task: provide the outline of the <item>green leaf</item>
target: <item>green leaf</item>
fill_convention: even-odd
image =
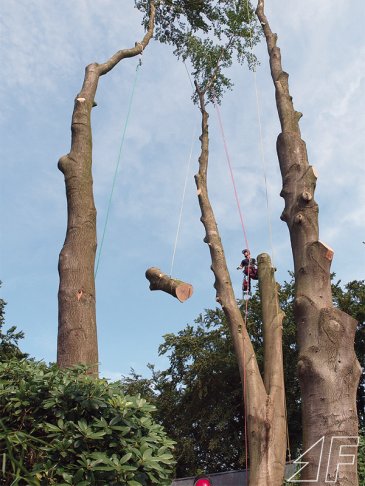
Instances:
[[[79,483],[82,479],[84,475],[84,471],[82,468],[78,470],[75,474],[73,478],[73,482],[75,483]]]
[[[124,455],[119,461],[120,464],[123,464],[129,461],[133,455],[132,453],[128,453]]]
[[[152,450],[150,449],[148,449],[143,452],[142,459],[144,462],[150,459],[151,459],[152,455]]]

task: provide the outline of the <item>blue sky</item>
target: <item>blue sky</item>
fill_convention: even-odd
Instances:
[[[2,0],[0,56],[2,60],[0,130],[1,198],[0,277],[3,282],[1,295],[8,303],[5,319],[26,332],[23,348],[38,359],[54,362],[56,354],[58,273],[57,263],[66,228],[66,205],[63,177],[56,167],[59,157],[70,151],[70,122],[74,98],[82,85],[84,67],[92,61],[102,62],[119,49],[134,45],[143,35],[139,15],[130,0],[57,0]],[[216,306],[208,249],[204,243],[193,175],[197,170],[199,142],[195,141],[173,274],[195,285],[193,297],[183,304],[165,294],[148,291],[145,269],[154,265],[169,273],[189,155],[199,113],[190,100],[191,88],[183,65],[174,58],[170,49],[152,41],[145,52],[130,117],[97,279],[97,307],[100,361],[103,375],[114,379],[133,368],[145,374],[148,361],[163,367],[168,362],[157,355],[163,334],[179,331],[205,309]],[[364,278],[365,258],[365,172],[365,45],[362,20],[365,14],[364,0],[306,0],[269,0],[266,9],[273,30],[278,33],[284,68],[290,75],[290,85],[296,109],[304,114],[301,124],[302,136],[307,144],[310,162],[319,174],[316,197],[320,210],[320,238],[336,251],[332,268],[343,282]],[[235,66],[230,70],[235,87],[223,100],[221,112],[252,254],[273,253],[279,283],[293,267],[287,226],[279,220],[282,209],[281,182],[275,148],[279,128],[265,44],[255,49],[261,63],[256,76],[259,97],[273,245],[269,236],[263,169],[260,152],[254,76],[245,67]],[[93,168],[99,242],[103,226],[137,60],[125,60],[100,81],[92,117],[94,156]],[[240,296],[241,274],[235,270],[242,257],[243,237],[215,111],[210,109],[211,150],[209,188],[237,296]]]

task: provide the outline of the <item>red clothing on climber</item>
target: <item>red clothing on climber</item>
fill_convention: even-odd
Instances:
[[[243,291],[247,291],[251,292],[251,279],[256,280],[258,279],[258,270],[256,264],[256,260],[250,256],[250,252],[247,248],[242,251],[245,257],[241,262],[241,263],[237,268],[237,270],[243,269],[243,272],[246,277],[244,277],[242,287]]]

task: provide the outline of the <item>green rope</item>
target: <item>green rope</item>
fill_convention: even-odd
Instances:
[[[112,198],[114,190],[121,158],[127,128],[129,121],[133,99],[135,90],[137,83],[139,70],[142,64],[140,60],[136,68],[135,76],[130,97],[129,102],[126,120],[124,126],[120,147],[113,179],[112,186],[109,198],[106,215],[100,246],[97,259],[95,272],[94,276],[96,277],[100,263],[100,259],[105,237],[110,211]]]

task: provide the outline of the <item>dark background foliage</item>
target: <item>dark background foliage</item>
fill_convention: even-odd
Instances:
[[[122,384],[126,391],[133,393],[139,392],[157,406],[157,418],[164,426],[169,436],[177,442],[175,455],[177,462],[177,477],[193,475],[200,471],[214,472],[245,468],[244,433],[244,424],[242,402],[242,389],[237,365],[227,324],[223,313],[219,308],[206,311],[197,318],[194,325],[189,325],[176,334],[166,334],[159,350],[160,354],[169,356],[170,366],[165,370],[157,372],[151,364],[152,378],[148,379],[134,373],[124,379]],[[297,359],[296,328],[293,315],[294,283],[292,279],[278,287],[280,305],[286,314],[283,325],[283,345],[286,398],[290,448],[292,460],[298,456],[301,446],[301,404],[299,384],[296,372]],[[353,281],[342,287],[339,281],[332,286],[334,303],[357,319],[359,323],[356,334],[355,347],[360,364],[364,367],[365,319],[365,281]],[[254,293],[248,304],[247,326],[262,370],[263,359],[261,309],[258,293]],[[365,426],[364,412],[365,380],[363,373],[358,393],[358,411],[361,429]],[[244,312],[244,301],[240,309]]]

